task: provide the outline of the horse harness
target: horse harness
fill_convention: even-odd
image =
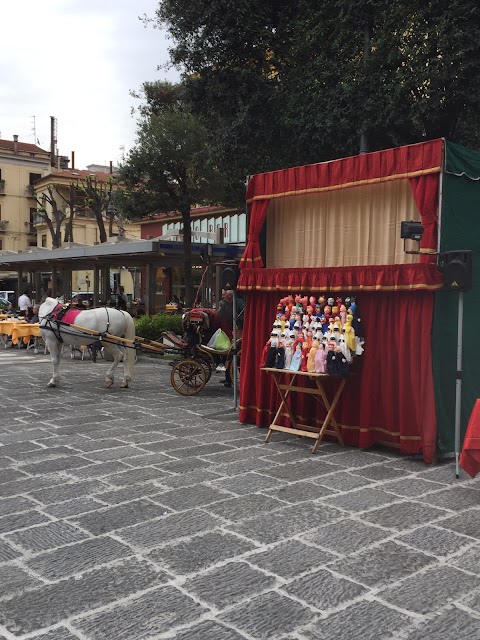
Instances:
[[[78,314],[86,309],[78,309],[73,305],[60,303],[47,315],[43,319],[46,323],[41,327],[51,331],[52,331],[58,342],[62,343],[64,342],[61,334],[62,327],[69,327],[73,324],[75,319]],[[98,341],[108,334],[110,323],[108,308],[105,307],[107,318],[106,330],[103,332],[98,332]],[[86,336],[93,337],[86,330],[85,333]],[[79,335],[78,333],[69,335]]]

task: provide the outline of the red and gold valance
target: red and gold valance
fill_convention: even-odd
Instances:
[[[443,275],[439,272],[434,264],[421,264],[413,264],[349,267],[337,267],[302,269],[242,269],[238,285],[238,289],[242,291],[277,291],[281,293],[293,292],[298,293],[317,291],[386,291],[396,291],[437,290],[443,287]]]
[[[442,161],[443,139],[437,139],[431,141],[364,154],[331,161],[257,174],[250,179],[247,189],[247,202],[297,195],[353,186],[369,183],[402,178],[408,178],[440,172]]]

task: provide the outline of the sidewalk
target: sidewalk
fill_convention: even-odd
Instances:
[[[48,356],[16,350],[0,350],[0,387],[3,407],[0,442],[0,640],[133,640],[174,638],[178,640],[449,640],[480,640],[480,482],[465,477],[455,481],[454,464],[430,467],[389,450],[355,450],[324,442],[314,457],[310,452],[311,441],[276,433],[268,445],[262,443],[267,431],[239,423],[233,410],[233,392],[217,383],[223,375],[217,372],[198,397],[182,397],[171,388],[169,363],[140,357],[131,389],[119,389],[120,375],[111,390],[102,386],[108,363],[62,359],[63,387],[46,389],[52,372]]]

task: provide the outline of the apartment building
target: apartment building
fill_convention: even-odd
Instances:
[[[14,136],[12,140],[0,139],[0,250],[21,251],[37,245],[37,232],[34,223],[37,205],[33,193],[33,183],[51,172],[50,153],[34,144],[25,143],[18,140],[18,136]]]

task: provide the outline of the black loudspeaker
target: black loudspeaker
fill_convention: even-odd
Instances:
[[[240,272],[239,268],[236,264],[232,264],[224,267],[222,274],[222,289],[227,290],[236,290]]]
[[[445,275],[444,288],[451,291],[469,291],[472,287],[472,251],[467,250],[463,251],[449,251],[442,254],[444,275]]]

